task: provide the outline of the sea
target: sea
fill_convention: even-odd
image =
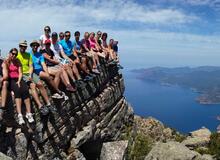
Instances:
[[[155,82],[148,82],[137,78],[137,73],[131,72],[131,69],[125,69],[122,71],[125,82],[125,96],[127,100],[132,106],[134,109],[135,114],[139,115],[143,117],[147,117],[151,116],[159,120],[167,126],[175,129],[182,133],[186,134],[190,132],[198,129],[202,127],[206,127],[212,131],[216,131],[218,126],[220,122],[217,118],[220,114],[220,104],[210,105],[202,105],[195,101],[195,99],[198,95],[198,93],[192,91],[192,90],[178,86],[166,86],[159,84]]]

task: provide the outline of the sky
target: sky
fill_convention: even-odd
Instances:
[[[113,0],[109,1],[101,0],[46,0],[0,0],[0,47],[2,51],[2,55],[6,56],[11,47],[17,47],[20,40],[26,40],[30,43],[34,39],[38,39],[43,33],[43,27],[49,25],[53,31],[59,32],[69,30],[73,33],[74,31],[79,30],[82,34],[86,31],[93,32],[100,30],[108,33],[109,37],[119,41],[119,52],[122,65],[130,69],[157,66],[164,66],[168,67],[183,66],[220,65],[220,0]]]

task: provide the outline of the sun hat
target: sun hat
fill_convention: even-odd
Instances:
[[[40,44],[37,40],[33,40],[30,44],[31,47],[33,45],[36,44],[39,46],[40,46]]]
[[[27,46],[27,41],[26,40],[22,40],[19,42],[19,46],[22,46],[27,47],[28,45]]]

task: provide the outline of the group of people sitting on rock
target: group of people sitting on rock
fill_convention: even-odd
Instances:
[[[29,123],[33,123],[34,119],[31,110],[30,94],[33,98],[38,108],[41,115],[46,115],[50,112],[56,111],[56,108],[52,105],[45,87],[44,82],[46,82],[52,89],[52,98],[68,100],[68,98],[62,90],[58,89],[61,81],[65,86],[65,90],[71,92],[75,92],[77,88],[81,88],[85,87],[85,83],[100,74],[100,62],[101,58],[107,65],[112,64],[116,65],[121,69],[118,58],[118,42],[111,39],[108,44],[107,39],[107,33],[103,33],[99,30],[96,34],[93,32],[89,33],[85,31],[84,38],[80,41],[80,32],[76,31],[74,34],[74,40],[71,40],[71,32],[69,31],[58,33],[55,32],[51,33],[51,28],[47,25],[44,29],[44,33],[39,40],[33,40],[30,44],[31,49],[28,53],[27,50],[28,45],[26,40],[19,42],[19,48],[12,48],[9,52],[7,58],[3,59],[0,59],[0,79],[1,89],[0,124],[3,119],[3,115],[6,110],[6,104],[7,94],[11,93],[16,105],[18,124],[21,125],[25,124],[21,109],[22,102],[24,102],[26,109],[26,114],[25,116]],[[45,103],[42,102],[39,97],[38,91],[39,91]],[[31,90],[29,95],[29,88]]]

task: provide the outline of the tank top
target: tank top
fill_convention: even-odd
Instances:
[[[90,48],[95,48],[96,44],[96,43],[95,39],[93,39],[89,38],[90,46]]]
[[[18,64],[12,63],[9,65],[8,71],[9,69],[9,77],[13,79],[16,78],[20,77],[19,76],[19,68]]]

